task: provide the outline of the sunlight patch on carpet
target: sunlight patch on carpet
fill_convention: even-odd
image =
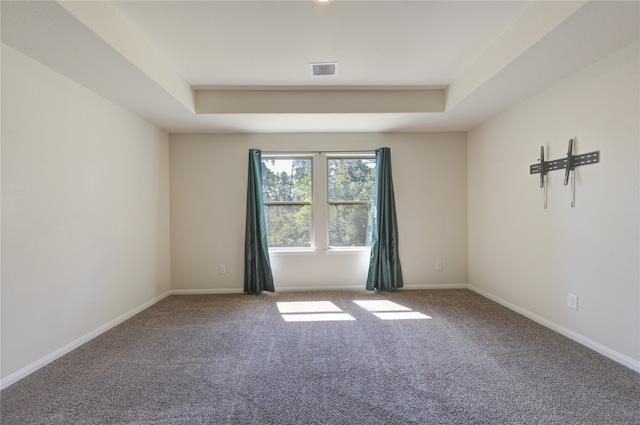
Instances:
[[[287,322],[300,322],[333,321],[350,321],[357,320],[349,314],[345,313],[308,313],[306,314],[282,314],[283,319]]]
[[[423,319],[431,319],[431,317],[419,312],[410,311],[408,312],[373,312],[372,314],[383,320],[402,320]]]
[[[340,308],[332,302],[328,301],[305,301],[303,302],[277,302],[278,308],[281,314],[290,313],[307,313],[330,312],[343,312]]]
[[[353,302],[382,320],[404,320],[427,319],[431,319],[431,317],[419,312],[413,311],[409,308],[387,300],[354,300]]]
[[[356,319],[345,312],[332,302],[328,301],[305,301],[303,302],[277,302],[278,309],[281,314],[283,319],[288,322],[304,322],[327,321],[350,321]]]
[[[331,301],[299,301],[297,302],[276,302],[278,309],[283,319],[287,322],[307,322],[330,321],[351,321],[356,320],[353,316],[345,312],[339,307]],[[353,302],[378,318],[382,320],[411,320],[432,319],[429,316],[388,300],[353,300]]]
[[[386,300],[353,300],[356,304],[368,311],[374,311],[378,312],[383,311],[411,311],[411,309],[396,303]]]

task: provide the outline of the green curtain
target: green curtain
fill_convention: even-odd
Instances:
[[[376,166],[375,189],[373,221],[372,225],[371,254],[369,269],[366,286],[366,290],[394,290],[403,287],[403,281],[400,260],[398,250],[398,233],[392,175],[390,148],[381,148],[376,150]]]
[[[268,246],[263,196],[262,173],[261,151],[256,149],[249,149],[247,196],[246,215],[245,248],[244,281],[244,292],[260,294],[263,290],[275,292],[268,250]]]

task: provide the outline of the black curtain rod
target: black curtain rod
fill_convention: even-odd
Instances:
[[[338,150],[332,151],[310,150],[299,150],[277,151],[261,151],[262,154],[270,155],[279,154],[289,154],[293,155],[298,154],[344,154],[357,154],[361,153],[374,154],[377,149],[372,150],[346,150],[342,151]]]

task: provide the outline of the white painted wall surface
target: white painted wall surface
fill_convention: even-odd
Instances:
[[[393,133],[385,134],[351,133],[308,134],[174,134],[170,136],[172,284],[175,291],[239,292],[243,290],[244,243],[248,150],[253,147],[266,151],[297,151],[373,150],[379,147],[390,146],[399,227],[400,251],[405,287],[435,287],[439,285],[458,285],[467,283],[467,230],[466,135],[462,133]],[[329,253],[319,250],[313,253],[277,254],[271,256],[276,290],[365,289],[369,253]],[[435,271],[435,260],[443,260],[444,271]],[[219,265],[226,265],[227,275],[219,275]]]
[[[26,367],[170,290],[169,201],[169,164],[168,135],[154,126],[19,53],[2,45],[2,228],[1,375],[3,379]]]
[[[637,42],[468,132],[469,236],[469,284],[485,292],[579,335],[629,359],[631,364],[640,365],[639,185],[640,96],[639,47]],[[540,145],[544,145],[547,159],[559,159],[566,156],[569,138],[575,138],[574,153],[579,154],[600,150],[600,163],[576,168],[576,208],[570,208],[570,189],[563,186],[564,170],[551,171],[548,175],[548,209],[544,209],[538,175],[529,175],[529,165],[538,162]],[[578,311],[567,308],[567,293],[578,295]]]

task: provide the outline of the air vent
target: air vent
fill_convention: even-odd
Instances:
[[[310,63],[311,68],[313,76],[333,76],[337,74],[338,63]]]

